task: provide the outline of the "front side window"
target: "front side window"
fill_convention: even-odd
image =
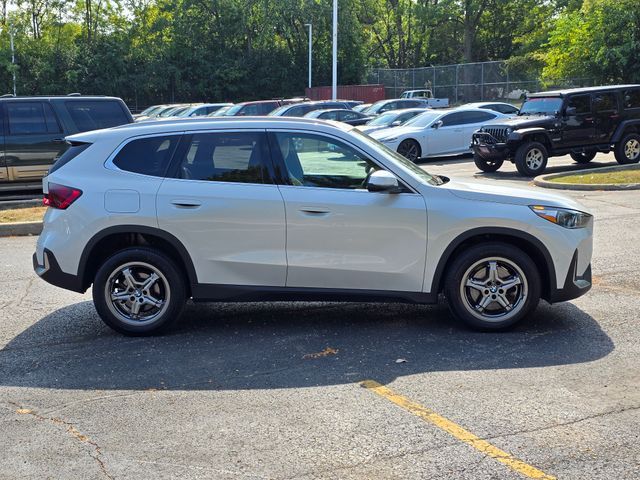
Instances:
[[[567,107],[576,109],[576,115],[582,115],[591,113],[591,106],[590,95],[577,95],[569,98],[568,100]]]
[[[442,120],[442,127],[448,127],[460,125],[466,123],[466,116],[469,114],[466,112],[455,112],[457,113],[452,113],[444,116],[441,120]]]
[[[65,102],[65,106],[77,128],[80,132],[106,128],[122,125],[131,122],[118,101],[106,100],[104,101],[69,101]]]
[[[171,158],[181,136],[179,135],[170,135],[166,136],[159,136],[136,139],[128,143],[118,152],[113,161],[113,164],[122,170],[140,174],[163,177],[165,175]]]
[[[241,183],[271,183],[267,165],[270,160],[264,132],[218,132],[216,133],[202,133],[194,134],[185,139],[185,148],[181,147],[179,162],[178,178],[193,180],[198,180]]]
[[[61,131],[51,106],[45,102],[8,102],[6,105],[7,110],[9,134],[17,135],[28,134],[37,134],[60,133]]]
[[[352,148],[339,141],[319,135],[300,133],[275,133],[274,149],[285,167],[285,174],[290,185],[299,186],[350,189],[361,189],[366,187],[366,180],[371,173],[379,168]]]

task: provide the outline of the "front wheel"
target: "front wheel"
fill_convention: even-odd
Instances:
[[[521,145],[517,150],[515,156],[515,164],[518,171],[522,176],[533,177],[542,174],[546,167],[548,156],[547,148],[541,143],[533,141]]]
[[[614,153],[616,159],[619,164],[630,164],[637,163],[640,159],[640,134],[632,133],[624,136],[621,141],[616,144]]]
[[[500,159],[496,159],[490,160],[491,159],[486,159],[474,152],[474,162],[478,169],[482,170],[481,171],[489,173],[497,171],[503,164],[504,160]]]
[[[535,309],[539,301],[541,289],[540,276],[535,264],[527,254],[512,245],[498,242],[492,242],[473,247],[464,251],[453,261],[445,280],[445,294],[452,314],[471,327],[482,330],[500,330],[508,328],[522,319]]]
[[[595,157],[597,152],[594,150],[589,151],[579,152],[571,152],[570,155],[573,160],[577,163],[582,164],[586,164],[592,161]]]
[[[126,335],[150,335],[167,328],[180,316],[186,300],[185,278],[172,260],[157,250],[146,248],[128,248],[118,252],[104,262],[97,272],[93,286],[93,298],[95,307],[102,320],[111,328]]]
[[[421,158],[421,150],[420,146],[418,142],[412,139],[408,139],[401,142],[397,149],[398,153],[414,163]]]

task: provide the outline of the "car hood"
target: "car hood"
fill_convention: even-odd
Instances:
[[[423,128],[413,127],[403,127],[401,126],[399,127],[386,128],[372,132],[371,132],[370,136],[376,139],[391,138],[400,136],[419,132],[423,130]]]
[[[582,211],[586,211],[584,206],[578,202],[568,197],[561,195],[542,191],[538,189],[526,187],[510,187],[478,182],[466,182],[453,179],[438,188],[448,189],[455,196],[469,200],[519,205],[537,205],[563,207]]]
[[[516,116],[508,118],[500,118],[487,123],[486,126],[494,126],[498,125],[503,126],[508,126],[514,129],[519,129],[531,127],[542,126],[554,121],[555,117],[551,116],[533,115],[528,116]]]

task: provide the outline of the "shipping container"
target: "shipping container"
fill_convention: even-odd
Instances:
[[[374,103],[377,101],[385,99],[385,89],[383,84],[370,84],[368,85],[346,85],[337,87],[337,98],[344,100],[358,100],[367,103]],[[319,87],[306,88],[306,96],[313,100],[330,100],[332,97],[332,86],[321,86]]]

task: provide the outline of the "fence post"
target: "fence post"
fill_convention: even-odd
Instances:
[[[485,62],[481,63],[481,101],[485,100],[484,99],[484,63]]]
[[[459,66],[460,65],[456,64],[455,75],[455,104],[459,103],[458,102],[458,97],[459,77]]]

